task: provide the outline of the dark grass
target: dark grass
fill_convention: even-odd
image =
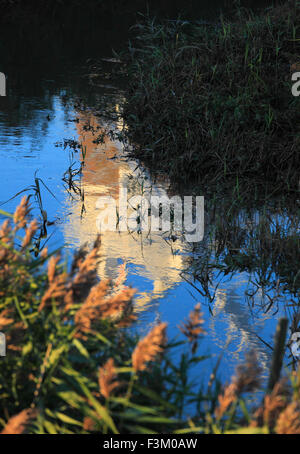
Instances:
[[[212,181],[216,183],[246,178],[264,182],[268,181],[275,187],[287,190],[298,190],[300,161],[299,146],[299,123],[300,117],[299,98],[291,96],[291,65],[299,60],[299,36],[298,27],[300,15],[299,2],[288,1],[282,6],[270,9],[259,14],[238,7],[234,20],[228,21],[223,17],[214,24],[200,24],[181,21],[167,21],[162,23],[148,19],[142,24],[136,26],[136,38],[124,59],[128,63],[129,85],[124,113],[127,125],[126,136],[133,148],[132,154],[158,171],[169,175],[173,181],[186,183],[192,180],[204,183]]]

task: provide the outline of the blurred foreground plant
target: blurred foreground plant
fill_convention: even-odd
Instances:
[[[75,254],[70,269],[60,263],[60,255],[50,255],[45,249],[38,259],[31,252],[31,242],[37,229],[36,221],[29,222],[30,210],[25,197],[13,217],[13,223],[6,220],[0,229],[0,331],[5,332],[7,343],[7,356],[1,358],[0,383],[0,434],[45,433],[158,433],[279,433],[300,433],[300,375],[292,376],[292,387],[281,381],[266,395],[258,409],[248,409],[247,393],[255,391],[260,385],[260,371],[255,353],[249,354],[246,363],[238,368],[230,384],[222,388],[214,376],[204,391],[190,381],[190,369],[206,358],[196,355],[199,337],[203,334],[203,318],[198,304],[180,328],[187,340],[168,344],[165,323],[155,325],[144,338],[139,340],[126,328],[135,318],[132,301],[134,290],[110,281],[98,282],[96,272],[100,243],[98,238],[91,251],[82,249]],[[170,352],[180,345],[182,353],[179,362],[172,362]],[[23,237],[19,237],[23,228]]]

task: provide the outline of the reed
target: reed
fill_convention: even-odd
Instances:
[[[29,240],[33,241],[32,224],[27,221],[30,208],[27,199],[23,199],[15,214],[9,217],[17,223],[4,221],[0,231],[0,330],[6,335],[7,355],[1,358],[0,381],[0,434],[110,433],[114,434],[141,433],[299,433],[299,411],[300,375],[294,372],[290,381],[278,382],[270,393],[261,389],[260,370],[255,353],[250,353],[244,364],[239,366],[230,384],[222,388],[215,371],[206,390],[191,381],[191,370],[205,360],[205,356],[197,356],[194,345],[199,343],[204,333],[205,324],[199,303],[181,327],[183,332],[176,341],[168,340],[166,323],[155,325],[144,338],[139,340],[133,333],[133,325],[129,330],[123,327],[134,321],[133,289],[124,287],[124,271],[121,267],[117,281],[98,282],[95,272],[102,245],[98,238],[90,251],[84,248],[76,253],[71,265],[64,264],[59,255],[44,252],[38,257],[32,254]],[[264,392],[263,404],[257,409],[253,403],[253,392],[258,388]],[[172,352],[180,346],[180,361],[174,361]],[[20,226],[24,226],[23,241],[19,241],[21,233]],[[194,411],[186,413],[186,403]]]

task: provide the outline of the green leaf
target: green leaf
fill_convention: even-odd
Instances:
[[[88,359],[90,358],[89,352],[87,350],[78,339],[74,339],[73,342],[73,344],[78,350],[82,355]]]
[[[25,356],[32,351],[33,346],[32,341],[29,341],[28,343],[23,346],[22,352],[22,356]]]
[[[99,333],[94,333],[94,336],[102,342],[110,346],[113,344],[105,337],[101,334]]]
[[[171,424],[177,424],[181,422],[180,420],[171,419],[166,417],[145,416],[141,416],[140,418],[139,416],[139,421],[142,422],[158,423]]]
[[[1,209],[0,210],[0,215],[4,215],[2,216],[13,218],[14,216],[14,215],[5,211]]]
[[[66,391],[62,392],[58,392],[58,396],[67,403],[73,408],[81,408],[79,407],[83,404],[85,404],[85,399],[84,399],[79,395],[76,393],[72,391]]]
[[[67,346],[65,345],[61,345],[63,346],[57,348],[53,350],[52,351],[49,358],[49,362],[48,365],[51,366],[57,362],[60,357],[64,352],[67,348]]]
[[[192,427],[181,429],[176,430],[172,433],[176,434],[180,434],[195,433],[204,432],[205,428],[200,426],[198,427]]]
[[[250,424],[251,420],[251,418],[248,411],[245,403],[243,399],[240,399],[240,406],[243,413],[248,424]]]
[[[55,426],[49,421],[45,421],[43,422],[45,429],[46,427],[47,432],[51,434],[56,434],[58,433]]]
[[[266,428],[262,427],[245,427],[243,428],[239,428],[235,430],[231,430],[223,432],[226,434],[268,434],[268,430]]]
[[[96,412],[105,423],[111,429],[114,434],[119,434],[119,433],[113,421],[106,408],[102,406],[92,394],[86,386],[81,380],[77,379],[78,382],[81,388],[86,396],[89,400],[90,403],[94,408]]]
[[[163,407],[171,409],[176,412],[178,411],[177,407],[166,401],[156,393],[153,391],[147,388],[135,384],[134,387],[144,395],[149,398],[156,402],[160,403]]]
[[[55,412],[55,416],[60,420],[65,423],[70,424],[76,425],[81,427],[82,425],[82,423],[72,418],[65,414],[59,412]]]
[[[137,420],[137,418],[139,422],[155,423],[170,424],[179,424],[181,421],[161,416],[142,416],[138,413],[136,412],[128,411],[125,413],[115,413],[115,415],[119,415],[118,416],[128,420],[133,419],[133,420]]]
[[[134,409],[140,412],[144,413],[157,414],[157,411],[150,407],[143,406],[135,404],[129,401],[128,400],[128,399],[120,397],[114,397],[110,398],[110,401],[122,404],[126,407],[129,407]]]

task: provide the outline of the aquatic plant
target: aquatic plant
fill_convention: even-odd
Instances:
[[[203,322],[200,305],[196,306],[183,326],[184,338],[168,341],[165,322],[155,326],[139,341],[130,329],[123,328],[134,321],[133,290],[109,281],[98,282],[96,271],[102,244],[98,238],[91,250],[83,248],[76,253],[70,266],[62,263],[60,255],[48,253],[45,248],[39,257],[32,256],[29,239],[34,237],[34,229],[28,219],[30,209],[28,199],[24,198],[14,214],[2,224],[0,235],[0,329],[6,335],[7,349],[6,356],[1,357],[0,382],[0,434],[40,433],[177,433],[299,433],[299,410],[300,380],[299,373],[291,375],[291,383],[278,382],[265,396],[259,408],[252,408],[247,396],[261,386],[259,365],[255,354],[250,352],[244,365],[239,366],[230,384],[222,388],[214,373],[206,389],[198,389],[190,380],[190,370],[206,358],[197,353],[197,345],[203,334]],[[180,347],[180,363],[172,361],[171,352]]]

